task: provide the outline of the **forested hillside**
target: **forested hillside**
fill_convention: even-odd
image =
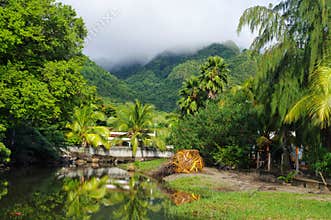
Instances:
[[[102,68],[88,58],[87,59],[81,72],[84,77],[89,83],[91,85],[96,86],[98,94],[103,97],[107,97],[119,102],[124,101],[133,100],[136,95],[135,91],[130,90],[130,89],[125,82],[119,79]]]
[[[227,43],[225,44],[213,44],[198,51],[194,54],[183,56],[178,55],[162,54],[157,57],[134,74],[125,80],[133,91],[137,91],[137,95],[142,101],[153,104],[158,108],[162,110],[169,111],[176,109],[176,102],[178,99],[178,91],[182,85],[183,81],[199,73],[199,67],[208,57],[217,55],[223,57],[226,61],[231,71],[229,80],[231,85],[241,83],[250,76],[254,75],[256,72],[256,63],[251,55],[249,51],[240,52],[239,48],[233,43]]]
[[[220,56],[224,58],[231,71],[229,80],[230,86],[241,83],[250,76],[254,75],[256,71],[256,64],[253,57],[249,51],[240,52],[240,48],[232,42],[227,42],[223,44],[212,44],[192,54],[177,54],[169,52],[162,53],[145,65],[141,66],[134,64],[132,66],[128,65],[114,72],[109,73],[97,65],[92,61],[88,59],[85,64],[82,73],[91,85],[96,86],[99,94],[103,97],[107,97],[120,102],[130,101],[137,98],[146,103],[151,103],[161,110],[168,111],[172,111],[176,109],[176,101],[179,99],[178,92],[182,85],[183,81],[199,73],[201,64],[204,63],[209,56]]]

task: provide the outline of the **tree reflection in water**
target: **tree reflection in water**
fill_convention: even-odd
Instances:
[[[2,197],[6,196],[8,192],[8,188],[7,190],[8,185],[8,181],[1,179],[0,180],[0,199],[1,201]]]
[[[81,219],[85,220],[90,219],[90,214],[97,212],[100,208],[100,200],[104,198],[106,194],[106,189],[105,185],[106,185],[109,178],[106,176],[100,179],[94,177],[86,181],[82,178],[81,180],[73,179],[66,179],[63,188],[66,193],[67,191],[67,198],[65,204],[66,213],[66,217],[73,219]]]
[[[137,175],[133,175],[130,179],[129,184],[129,188],[128,192],[122,194],[123,199],[119,202],[118,207],[120,207],[116,211],[114,215],[115,219],[129,219],[127,220],[135,219],[139,220],[143,219],[147,219],[147,211],[155,212],[159,212],[162,207],[160,203],[155,203],[154,200],[155,200],[154,196],[158,196],[155,189],[156,185],[152,183],[149,179],[145,179],[142,177]]]
[[[107,175],[102,177],[78,178],[66,178],[61,180],[57,180],[53,178],[46,180],[41,180],[36,187],[36,191],[26,192],[26,197],[17,197],[13,191],[15,191],[15,186],[10,189],[7,195],[7,181],[0,180],[0,203],[6,204],[0,208],[0,219],[54,219],[58,220],[65,219],[81,220],[94,219],[149,219],[162,218],[164,214],[164,205],[166,202],[165,196],[158,188],[156,183],[143,176],[133,174],[124,180],[112,179]],[[16,181],[23,181],[21,179]]]
[[[148,212],[157,212],[161,210],[162,206],[160,202],[156,203],[154,202],[159,196],[159,200],[163,196],[161,192],[157,192],[157,185],[147,178],[137,175],[132,175],[127,183],[123,185],[118,183],[118,181],[110,179],[108,176],[103,177],[99,179],[95,177],[89,180],[66,180],[64,188],[67,193],[67,199],[65,203],[66,213],[66,217],[73,219],[91,219],[92,215],[99,212],[101,205],[108,210],[107,208],[111,207],[110,216],[115,219],[130,219],[128,220],[137,219],[137,220],[144,219],[148,219]],[[115,186],[117,188],[107,189],[108,185]]]

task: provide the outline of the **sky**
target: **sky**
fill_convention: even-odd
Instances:
[[[59,0],[62,2],[73,6],[76,11],[84,20],[89,33],[85,43],[84,53],[99,64],[107,68],[132,62],[145,63],[157,55],[165,50],[175,52],[192,52],[203,47],[211,43],[217,42],[221,43],[225,41],[231,40],[238,44],[240,48],[248,48],[254,37],[247,28],[238,36],[236,30],[240,16],[245,9],[257,5],[265,5],[280,2],[276,0],[92,0]]]

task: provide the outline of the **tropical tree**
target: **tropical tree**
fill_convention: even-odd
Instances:
[[[154,145],[160,148],[165,148],[165,143],[161,141],[156,137],[153,137],[150,135],[153,131],[153,126],[154,106],[147,104],[142,104],[138,99],[133,103],[127,103],[116,108],[116,117],[110,117],[108,120],[108,124],[119,131],[127,132],[127,136],[129,136],[131,145],[132,147],[133,157],[135,156],[137,151],[138,147]]]
[[[110,132],[108,128],[103,126],[98,126],[97,123],[99,121],[105,121],[106,119],[104,114],[100,112],[95,110],[92,106],[85,106],[81,108],[76,107],[73,114],[71,122],[67,124],[67,128],[71,130],[71,131],[67,133],[67,137],[70,139],[76,140],[84,147],[91,145],[95,147],[99,146],[103,146],[109,149],[110,145],[109,140],[108,140]]]
[[[6,129],[5,128],[1,123],[0,126],[0,165],[4,163],[8,163],[10,160],[11,151],[1,142],[4,136],[4,134],[3,134]]]
[[[323,0],[285,0],[274,6],[270,4],[268,7],[258,6],[247,9],[241,17],[238,27],[238,33],[247,25],[252,32],[257,32],[258,36],[254,40],[251,46],[253,50],[259,53],[263,51],[262,55],[258,57],[258,71],[256,83],[254,87],[254,93],[259,103],[263,104],[263,119],[268,126],[265,133],[275,131],[280,134],[280,140],[286,144],[287,137],[286,136],[293,127],[284,123],[284,120],[287,114],[299,97],[303,96],[309,82],[314,80],[315,74],[311,74],[314,70],[316,65],[320,63],[330,55],[331,36],[330,31],[330,2]],[[305,135],[309,129],[309,123],[296,130],[297,136],[305,140]]]
[[[14,160],[20,147],[16,144],[23,138],[16,132],[27,127],[40,131],[50,128],[56,128],[55,133],[63,129],[66,121],[69,119],[74,107],[92,102],[95,94],[95,89],[87,84],[80,71],[84,61],[82,54],[82,49],[84,45],[84,39],[87,33],[83,20],[79,18],[73,8],[54,0],[5,0],[0,3],[0,84],[0,122],[7,128],[5,140],[7,146],[13,153]],[[33,145],[33,141],[29,140],[26,147]],[[46,133],[42,132],[43,138],[48,138]],[[22,148],[22,152],[28,152]],[[34,148],[33,152],[39,150]]]
[[[224,91],[225,87],[228,82],[228,73],[230,72],[228,68],[224,61],[224,59],[218,56],[213,56],[215,57],[209,57],[207,62],[200,67],[201,75],[200,73],[199,79],[200,83],[200,87],[203,91],[207,92],[207,97],[210,99],[215,99],[217,94],[220,92]]]
[[[228,82],[228,75],[229,71],[227,68],[227,66],[222,58],[218,56],[208,57],[208,61],[200,66],[200,73],[196,78],[195,76],[185,81],[184,82],[179,94],[181,97],[178,102],[179,107],[183,115],[191,115],[197,113],[198,109],[205,106],[205,102],[209,99],[215,100],[218,93],[224,91],[225,86]]]
[[[303,119],[307,118],[311,121],[313,125],[320,127],[326,136],[324,142],[325,146],[327,146],[331,151],[331,136],[327,135],[331,132],[329,131],[331,124],[331,68],[328,66],[320,66],[311,74],[310,78],[311,78],[308,90],[304,96],[291,108],[285,119],[285,122],[290,123],[298,121],[299,119]]]
[[[204,98],[202,93],[200,87],[199,79],[196,77],[192,77],[192,78],[185,81],[184,82],[179,94],[181,97],[178,102],[179,107],[183,115],[188,115],[193,114],[198,111],[198,109],[204,105],[203,102]]]

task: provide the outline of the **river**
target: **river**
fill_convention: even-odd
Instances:
[[[94,169],[92,168],[52,168],[31,167],[18,169],[13,168],[9,171],[0,174],[0,218],[5,220],[10,219],[39,220],[37,219],[75,219],[79,220],[88,219],[153,219],[177,219],[168,215],[166,211],[174,205],[167,196],[161,189],[159,184],[148,177],[134,173],[130,173],[115,167]]]

